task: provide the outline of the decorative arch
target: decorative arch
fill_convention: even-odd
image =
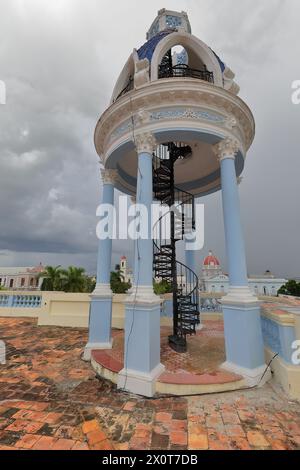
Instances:
[[[138,60],[138,57],[136,52],[135,49],[128,59],[118,79],[114,88],[111,100],[111,104],[113,103],[122,91],[127,85],[129,81],[130,77],[134,78],[135,70],[135,65]]]
[[[165,54],[173,47],[180,44],[187,52],[192,59],[191,63],[197,59],[200,62],[206,65],[207,69],[214,73],[214,84],[223,88],[223,76],[219,62],[212,50],[203,42],[194,36],[183,32],[175,32],[165,37],[157,46],[153,55],[151,63],[151,81],[158,80],[158,68]]]

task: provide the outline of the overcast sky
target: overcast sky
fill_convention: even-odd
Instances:
[[[211,46],[232,69],[241,88],[240,95],[253,110],[257,126],[256,139],[248,155],[240,191],[249,273],[260,274],[270,268],[277,276],[300,276],[300,218],[299,214],[300,188],[300,107],[291,103],[291,83],[300,78],[299,0],[179,0],[142,2],[137,0],[0,0],[0,77],[7,85],[7,105],[0,107],[0,266],[22,266],[42,263],[47,264],[82,265],[90,272],[95,272],[97,244],[95,211],[100,195],[99,163],[93,144],[93,134],[97,120],[108,104],[114,83],[133,48],[145,43],[145,34],[161,7],[188,12],[194,34]],[[219,257],[227,269],[220,193],[203,199],[206,213],[205,248],[199,255],[199,265],[210,247]],[[125,246],[114,243],[114,261],[125,251]]]

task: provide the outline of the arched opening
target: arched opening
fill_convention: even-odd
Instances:
[[[214,83],[214,73],[208,70],[206,65],[199,56],[191,48],[178,44],[171,47],[163,56],[158,69],[158,79],[164,78],[179,77],[179,78],[186,77],[194,78],[204,80],[211,83]]]

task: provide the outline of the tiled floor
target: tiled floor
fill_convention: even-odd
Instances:
[[[222,321],[207,321],[204,328],[194,336],[188,338],[188,348],[186,353],[180,354],[173,351],[168,344],[168,336],[172,333],[172,329],[167,327],[161,327],[161,362],[165,367],[165,371],[158,380],[163,383],[193,385],[203,385],[222,384],[241,380],[240,376],[221,370],[220,367],[225,361],[224,329]],[[118,372],[123,369],[124,341],[124,333],[121,331],[114,331],[114,337],[113,348],[110,350],[93,352],[93,358],[101,365],[113,372]]]
[[[87,339],[87,330],[50,327],[37,327],[35,319],[8,319],[0,318],[0,338],[6,342],[8,350],[8,360],[6,366],[0,366],[0,449],[152,449],[204,449],[300,449],[300,405],[289,401],[277,390],[268,385],[258,390],[188,398],[169,398],[146,400],[118,392],[109,384],[96,378],[89,365],[81,361],[81,355]]]

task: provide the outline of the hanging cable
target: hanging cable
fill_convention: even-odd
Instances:
[[[125,378],[124,385],[121,391],[126,391],[126,389],[128,378],[128,350],[130,342],[131,337],[133,332],[135,320],[135,315],[137,300],[138,290],[139,286],[140,266],[140,259],[141,259],[140,255],[139,238],[137,238],[136,245],[136,251],[135,255],[137,258],[137,264],[135,267],[137,271],[136,275],[136,279],[134,279],[135,285],[135,289],[133,306],[132,313],[132,318],[130,330],[128,335],[124,353],[125,357],[125,361],[124,365],[125,371]],[[135,122],[133,110],[132,98],[130,97],[131,116],[132,128],[132,140],[136,148],[135,129]],[[137,171],[141,181],[142,181],[143,177],[139,167],[139,160],[136,166],[138,166]],[[137,200],[140,201],[142,182],[139,187],[139,193],[137,196]]]

